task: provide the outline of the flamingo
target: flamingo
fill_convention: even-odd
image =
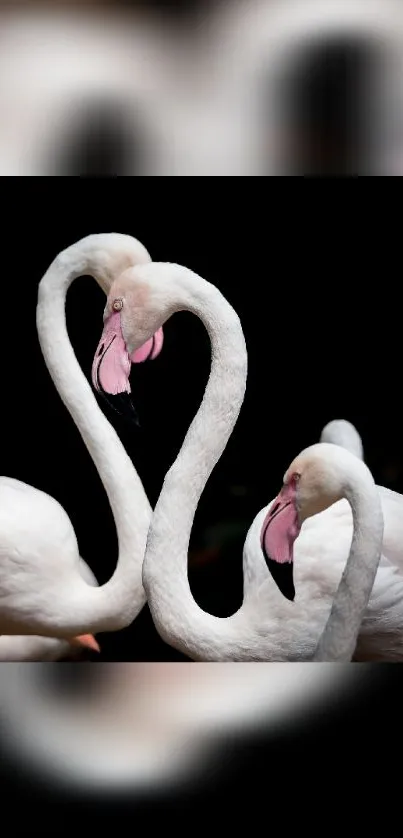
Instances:
[[[300,583],[304,582],[303,596],[298,599],[296,619],[301,608],[305,610],[308,605],[303,600],[308,591],[308,603],[316,595],[322,602],[330,602],[331,610],[313,657],[314,661],[349,662],[353,658],[362,621],[365,615],[381,557],[384,525],[381,501],[373,477],[364,462],[346,450],[324,442],[306,448],[292,463],[285,474],[282,489],[265,516],[261,531],[261,544],[269,568],[285,595],[294,602],[295,594],[293,577],[294,563],[294,542],[298,545],[298,558],[300,570]],[[346,515],[336,531],[336,550],[334,542],[320,547],[321,555],[317,552],[309,526],[302,532],[302,525],[312,517],[324,514],[324,527],[330,532],[326,512],[344,498],[349,504],[353,519],[353,535],[351,540],[350,520]],[[345,567],[335,595],[321,579],[316,564],[326,562],[326,568]],[[316,519],[313,532],[316,539],[321,528],[321,521]],[[347,539],[343,545],[343,528],[347,534]],[[316,584],[316,591],[308,588],[312,583]],[[305,574],[301,580],[302,567]]]
[[[351,643],[340,650],[341,660],[350,655],[357,620],[352,626],[344,608],[346,583],[342,568],[348,567],[347,580],[355,579],[358,568],[365,565],[366,574],[358,604],[359,612],[369,595],[381,554],[383,523],[381,499],[369,470],[363,461],[338,446],[321,444],[330,470],[340,460],[339,482],[344,464],[352,482],[345,485],[346,492],[352,488],[355,468],[366,491],[371,514],[361,553],[357,554],[361,521],[359,517],[352,542],[352,514],[348,500],[342,499],[321,515],[315,517],[304,525],[314,522],[315,556],[310,563],[296,558],[298,573],[297,601],[291,602],[284,596],[268,571],[260,540],[263,521],[274,502],[260,512],[249,531],[244,549],[244,599],[241,608],[229,618],[218,618],[203,611],[192,598],[187,576],[187,553],[193,519],[203,488],[225,448],[236,422],[244,397],[247,374],[247,355],[243,331],[237,314],[216,287],[183,266],[151,262],[126,270],[113,282],[108,295],[100,347],[109,339],[106,355],[99,361],[122,369],[122,358],[140,346],[177,311],[187,310],[199,317],[207,329],[212,345],[212,367],[201,405],[189,429],[179,454],[166,476],[151,522],[143,565],[143,582],[154,623],[163,640],[196,661],[310,660],[323,653],[319,641],[323,631],[326,642],[338,615],[330,608],[341,606]],[[365,618],[364,639],[381,657],[403,659],[403,578],[391,567],[380,567]],[[249,561],[248,541],[252,538],[260,544],[260,563]],[[121,377],[116,392],[129,393],[129,382]],[[122,345],[112,339],[112,334],[123,337]]]
[[[119,539],[119,557],[116,569],[108,583],[100,587],[84,572],[73,527],[65,511],[55,499],[33,487],[9,478],[2,478],[0,485],[0,632],[4,635],[34,635],[66,642],[83,634],[118,630],[129,625],[146,602],[140,573],[152,511],[143,486],[117,435],[99,408],[91,387],[83,375],[68,337],[65,312],[66,292],[74,279],[83,274],[92,275],[106,294],[122,269],[151,260],[149,254],[140,242],[129,236],[109,234],[88,236],[60,253],[52,263],[39,284],[37,311],[37,329],[44,360],[60,396],[76,424],[100,475],[111,505]],[[132,363],[156,357],[162,348],[163,330],[156,330],[156,335],[136,352],[121,356],[123,373],[128,374]]]
[[[330,421],[323,429],[320,438],[321,441],[325,441],[345,448],[363,459],[363,448],[361,438],[353,424],[343,419]],[[222,534],[220,546],[213,546],[198,550],[189,555],[192,566],[209,564],[219,559],[222,548],[229,553],[233,548],[232,539],[228,536],[228,540]],[[257,539],[248,540],[248,548],[251,552],[249,559],[250,563],[254,560],[261,565],[261,555],[260,546]],[[263,576],[265,572],[263,569]]]

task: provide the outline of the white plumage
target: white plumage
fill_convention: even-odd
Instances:
[[[235,312],[215,287],[182,266],[152,263],[125,271],[111,287],[105,312],[106,324],[114,312],[113,303],[119,299],[121,328],[129,353],[142,344],[176,311],[188,310],[199,316],[207,328],[212,343],[212,368],[201,406],[189,429],[179,455],[168,472],[152,518],[143,567],[143,579],[153,619],[162,638],[195,660],[306,660],[314,656],[319,638],[327,622],[352,542],[352,516],[348,501],[342,500],[304,523],[295,549],[295,572],[296,602],[285,600],[270,576],[260,546],[260,525],[269,507],[261,511],[253,523],[245,544],[244,559],[244,603],[236,614],[224,620],[205,613],[192,598],[187,576],[187,553],[193,518],[205,484],[224,450],[237,419],[244,397],[247,373],[247,354],[241,325]],[[373,592],[360,634],[357,658],[403,659],[403,579],[392,566],[379,567]],[[349,454],[350,473],[365,469],[367,488],[374,483],[363,461]],[[381,516],[378,491],[371,494],[375,519],[379,526],[372,539],[379,538]],[[389,493],[381,489],[382,506],[387,520]],[[257,554],[250,562],[253,549]]]

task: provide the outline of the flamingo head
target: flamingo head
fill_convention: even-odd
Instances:
[[[282,595],[293,602],[295,595],[295,591],[293,574],[294,564],[294,544],[299,535],[304,520],[323,511],[344,496],[344,488],[339,459],[351,458],[350,453],[329,443],[319,443],[306,449],[294,460],[285,474],[282,489],[270,506],[264,520],[261,531],[261,545],[268,568]]]
[[[136,364],[155,359],[159,354],[163,345],[163,331],[162,326],[140,346],[130,353],[127,348],[122,331],[121,313],[123,305],[121,298],[115,296],[111,308],[106,310],[104,318],[104,328],[94,358],[92,368],[92,378],[93,386],[115,410],[138,424],[138,417],[131,398],[131,389],[129,379],[132,364]]]
[[[104,327],[94,360],[92,370],[92,380],[96,389],[106,394],[109,401],[113,398],[115,408],[120,412],[133,409],[129,394],[130,390],[129,376],[132,363],[137,363],[158,357],[163,344],[163,325],[170,316],[181,307],[178,303],[178,295],[183,289],[177,279],[177,273],[184,272],[187,278],[190,272],[180,266],[175,266],[175,278],[172,277],[172,265],[152,262],[127,269],[113,283],[108,294],[104,315]],[[186,302],[182,307],[186,308]]]

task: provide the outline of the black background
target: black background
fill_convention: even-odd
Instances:
[[[1,257],[2,328],[2,472],[49,492],[66,508],[76,530],[81,553],[102,583],[112,574],[118,551],[113,521],[100,481],[79,435],[56,392],[43,361],[36,336],[35,311],[38,282],[58,252],[89,233],[120,232],[137,236],[155,260],[182,262],[218,286],[241,317],[249,352],[249,375],[245,402],[234,434],[205,491],[195,520],[189,574],[193,595],[204,608],[218,615],[230,614],[240,605],[242,596],[241,548],[248,528],[257,511],[276,494],[288,463],[302,448],[318,440],[323,424],[340,416],[355,423],[363,438],[366,460],[378,483],[403,491],[400,392],[401,327],[399,237],[380,184],[380,201],[365,184],[304,182],[296,185],[274,179],[240,187],[224,181],[180,182],[70,180],[4,181]],[[317,742],[312,727],[291,742],[282,742],[270,751],[270,762],[279,761],[275,775],[268,773],[264,743],[230,762],[236,773],[227,786],[209,787],[208,797],[234,814],[248,804],[261,817],[265,800],[278,787],[293,798],[308,780],[308,750],[313,789],[319,794],[320,760],[333,765],[335,752],[343,762],[346,784],[354,767],[363,782],[380,780],[376,749],[389,744],[400,751],[397,698],[400,694],[400,667],[378,667],[385,681],[380,695],[351,710],[353,715],[331,720]],[[134,431],[110,415],[141,476],[151,503],[155,505],[164,475],[177,454],[187,428],[199,404],[209,371],[209,345],[201,324],[192,315],[178,314],[165,327],[165,346],[158,360],[134,369],[131,379],[142,428]],[[91,278],[78,279],[69,293],[67,309],[69,333],[81,366],[87,377],[102,327],[103,294]],[[158,639],[147,608],[125,632],[99,636],[102,660],[182,660],[181,656]],[[225,521],[238,525],[240,531],[230,550],[223,537],[212,559],[205,555],[206,527]],[[249,802],[232,795],[240,783]],[[329,772],[330,796],[335,787]]]
[[[59,251],[91,232],[120,232],[134,235],[144,243],[155,261],[173,261],[187,266],[218,286],[241,317],[248,349],[249,368],[246,398],[233,435],[202,496],[192,536],[189,575],[194,596],[207,611],[224,616],[232,613],[242,601],[242,544],[255,514],[277,494],[286,468],[301,449],[319,440],[321,429],[328,420],[343,417],[353,422],[362,435],[366,460],[378,483],[403,490],[400,398],[399,393],[400,311],[393,246],[386,249],[379,231],[371,229],[369,213],[361,225],[354,209],[354,195],[340,194],[341,186],[332,187],[333,208],[318,184],[300,191],[282,186],[259,187],[255,198],[248,186],[239,189],[206,182],[198,187],[132,184],[128,181],[58,181],[54,186],[45,180],[9,191],[15,196],[3,223],[2,271],[3,303],[3,433],[2,472],[47,491],[63,505],[74,524],[81,552],[102,585],[111,575],[117,558],[117,542],[112,515],[100,480],[78,432],[57,393],[43,361],[36,334],[35,313],[38,281]],[[178,313],[166,324],[164,349],[157,360],[132,369],[132,388],[142,427],[134,430],[101,403],[141,476],[151,505],[155,505],[165,474],[179,451],[188,426],[198,408],[208,376],[210,359],[208,338],[201,323],[192,314]],[[92,278],[77,279],[68,293],[67,318],[70,337],[85,375],[89,378],[92,360],[101,332],[105,297]],[[127,631],[101,636],[102,660],[178,660],[182,657],[159,640],[146,609]]]

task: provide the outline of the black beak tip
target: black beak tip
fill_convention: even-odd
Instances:
[[[105,392],[104,390],[100,389],[99,393],[111,408],[123,418],[130,423],[140,427],[140,423],[137,411],[132,401],[130,394],[126,392],[113,395]]]
[[[266,563],[273,579],[282,595],[289,601],[294,602],[295,598],[295,590],[293,576],[293,563],[291,562],[280,563],[266,556]]]
[[[93,382],[94,389],[108,404],[112,409],[132,425],[140,427],[140,423],[137,411],[128,392],[124,392],[116,394],[110,394],[105,392],[100,382],[99,373],[102,360],[106,352],[104,352],[98,364],[96,371],[96,384]]]

